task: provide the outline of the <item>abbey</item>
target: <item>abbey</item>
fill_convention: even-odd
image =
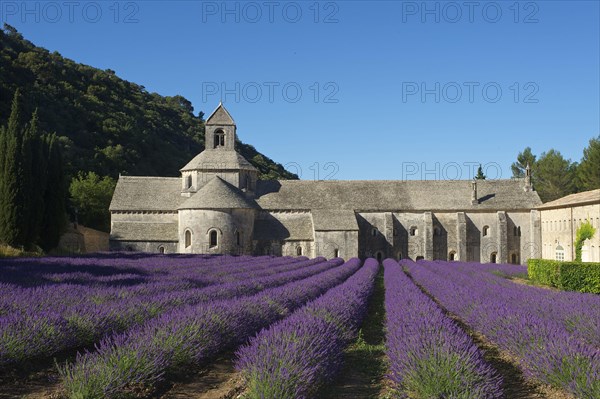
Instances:
[[[525,263],[528,258],[540,256],[540,198],[531,185],[530,172],[522,179],[463,181],[335,181],[259,180],[257,169],[235,151],[236,124],[228,112],[221,103],[206,121],[206,149],[181,169],[181,178],[120,176],[110,207],[111,217],[111,249],[166,253],[191,253],[300,255],[350,258],[361,257],[457,260],[506,263]]]

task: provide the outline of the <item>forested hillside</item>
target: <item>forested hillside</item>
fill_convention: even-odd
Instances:
[[[142,175],[178,176],[180,168],[204,148],[204,112],[195,112],[189,101],[181,96],[167,97],[148,92],[143,86],[121,79],[111,70],[102,70],[68,60],[56,52],[52,53],[29,42],[11,26],[5,25],[0,32],[0,125],[5,124],[10,114],[11,102],[16,88],[21,89],[25,114],[31,114],[37,107],[41,130],[49,133],[56,132],[65,158],[65,171],[68,178],[77,176],[79,172],[94,172],[99,175],[115,177],[119,174]],[[272,160],[256,151],[252,146],[238,142],[238,151],[261,171],[261,178],[298,178]]]

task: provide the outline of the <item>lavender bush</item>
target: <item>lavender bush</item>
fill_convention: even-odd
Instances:
[[[121,291],[128,292],[125,287],[103,287],[67,284],[61,284],[31,288],[15,288],[2,293],[1,300],[3,312],[0,316],[0,367],[51,356],[59,352],[89,345],[112,334],[124,331],[178,307],[205,301],[252,295],[266,288],[277,286],[314,275],[342,263],[340,259],[326,261],[323,257],[311,260],[290,258],[278,259],[264,257],[256,258],[244,258],[243,272],[224,274],[223,270],[233,267],[214,257],[207,259],[200,257],[196,260],[196,266],[189,265],[185,274],[175,268],[170,275],[161,271],[158,275],[165,275],[165,282],[154,281],[131,288],[136,292],[121,296]],[[215,277],[214,282],[207,285],[200,284],[196,287],[178,285],[172,276],[188,281],[194,278],[212,278],[219,273],[224,283],[216,283],[221,280]],[[140,270],[149,274],[148,269],[158,266],[164,258],[160,257]],[[256,270],[257,278],[249,278],[252,269]]]
[[[384,262],[385,307],[386,311],[386,352],[389,359],[391,380],[395,383],[399,397],[474,399],[502,398],[501,379],[485,361],[482,353],[467,334],[453,321],[443,314],[442,310],[428,297],[406,276],[397,262],[387,258]]]
[[[319,274],[274,288],[267,289],[253,296],[224,300],[215,300],[175,309],[156,318],[145,324],[104,340],[97,347],[97,351],[80,354],[75,363],[60,367],[64,387],[70,398],[122,398],[132,385],[150,387],[156,382],[177,373],[184,367],[203,364],[220,352],[238,345],[261,329],[278,320],[305,303],[344,281],[360,267],[359,259],[353,259],[340,266],[328,268]]]
[[[494,343],[517,359],[526,376],[568,391],[577,397],[591,399],[600,397],[600,352],[599,347],[600,299],[597,295],[568,292],[557,292],[535,287],[520,285],[478,269],[472,265],[456,262],[424,262],[417,263],[407,262],[403,263],[415,280],[447,308],[476,330],[482,333]]]
[[[245,346],[237,351],[237,368],[243,372],[248,384],[247,397],[255,399],[299,399],[315,397],[319,388],[334,377],[342,365],[344,348],[357,336],[358,328],[365,316],[369,298],[373,290],[375,276],[379,267],[378,262],[373,259],[368,259],[363,267],[344,283],[330,290],[322,296],[306,305],[287,318],[262,331]]]

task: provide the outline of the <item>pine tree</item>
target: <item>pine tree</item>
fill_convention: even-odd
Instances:
[[[475,179],[481,180],[485,180],[486,178],[485,174],[483,172],[481,164],[480,164],[478,168],[477,173],[475,177]]]
[[[521,178],[525,177],[525,170],[528,163],[533,169],[536,162],[536,156],[532,152],[531,147],[526,147],[523,151],[518,154],[517,158],[517,162],[514,162],[511,166],[512,173],[514,178]]]
[[[536,189],[543,202],[551,201],[575,192],[575,173],[577,165],[564,158],[559,151],[552,149],[547,152],[542,153],[539,159],[536,163]]]
[[[588,147],[584,149],[584,155],[577,169],[577,173],[579,185],[579,189],[582,191],[586,191],[600,188],[600,137],[591,139]]]

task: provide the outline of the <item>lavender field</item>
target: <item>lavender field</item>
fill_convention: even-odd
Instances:
[[[29,384],[27,374],[52,369],[59,378],[47,380],[54,388],[52,398],[168,398],[169,388],[192,370],[202,370],[225,358],[232,361],[231,376],[238,376],[242,397],[282,399],[314,398],[335,397],[335,384],[358,386],[352,394],[338,397],[511,399],[512,378],[523,378],[532,386],[548,386],[564,398],[600,398],[600,296],[556,291],[515,283],[510,278],[524,276],[524,266],[432,261],[367,261],[300,257],[177,255],[162,256],[129,253],[69,258],[0,259],[0,381],[19,370],[19,380],[11,386]],[[376,370],[377,378],[365,381],[346,371],[355,367],[351,360],[345,365],[349,348],[364,341],[363,331],[374,330],[368,312],[379,308],[372,301],[380,301],[383,324],[377,327],[385,339],[382,360],[368,350],[359,368],[379,360],[383,367]],[[513,362],[518,376],[499,369],[481,342],[482,338]],[[0,398],[10,398],[11,387],[0,385]],[[186,397],[205,397],[202,392],[188,391]],[[369,395],[362,393],[360,385],[372,385]]]

